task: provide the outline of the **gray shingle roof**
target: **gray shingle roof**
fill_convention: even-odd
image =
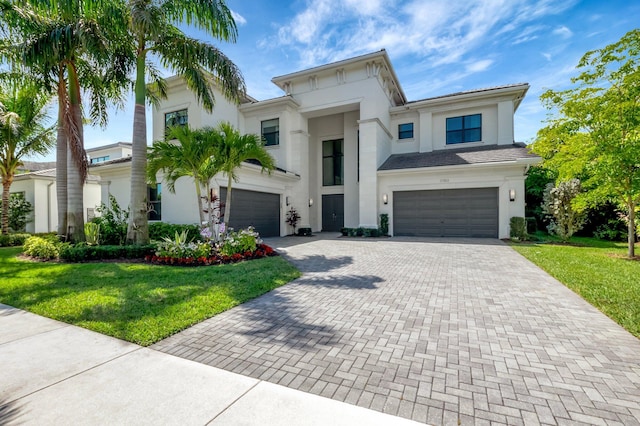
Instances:
[[[497,145],[481,146],[469,148],[449,149],[423,153],[417,153],[397,154],[391,155],[379,169],[380,171],[444,166],[457,165],[489,163],[509,161],[513,161],[524,158],[539,158],[536,154],[530,153],[525,144],[519,143],[515,143],[511,145]]]

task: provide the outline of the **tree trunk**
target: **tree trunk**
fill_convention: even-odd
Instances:
[[[635,240],[636,236],[635,221],[635,204],[633,200],[629,197],[627,204],[628,210],[628,219],[629,217],[628,226],[628,258],[635,258]]]
[[[232,177],[231,173],[228,173],[228,182],[226,195],[224,219],[225,229],[225,231],[228,231],[228,226],[230,217],[231,205],[232,178]]]
[[[195,185],[196,187],[197,203],[199,212],[200,226],[204,225],[205,220],[204,215],[204,202],[202,196],[201,187],[197,180],[194,178]]]
[[[56,151],[56,185],[58,222],[57,229],[58,237],[66,236],[67,230],[67,159],[67,145],[68,141],[64,126],[64,116],[67,106],[66,87],[64,81],[64,77],[62,73],[59,77],[60,81],[58,88],[58,121]]]
[[[146,177],[147,155],[146,118],[145,107],[144,102],[141,104],[136,103],[135,107],[132,146],[131,185],[131,212],[128,225],[127,236],[127,244],[136,244],[138,245],[147,244],[149,240],[148,229],[147,206],[147,184]]]
[[[2,191],[2,234],[4,235],[8,234],[9,230],[9,207],[10,189],[12,181],[12,177],[8,177],[3,178],[2,183],[3,188]]]
[[[87,162],[83,139],[83,125],[78,76],[74,67],[70,65],[68,69],[69,81],[69,110],[70,116],[68,116],[70,135],[67,145],[67,233],[67,241],[76,243],[85,241],[84,226],[84,216],[83,193],[87,170]]]

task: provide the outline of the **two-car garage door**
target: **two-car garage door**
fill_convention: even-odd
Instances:
[[[393,235],[400,236],[445,237],[481,237],[498,238],[498,188],[475,188],[469,189],[431,190],[415,191],[399,191],[393,193]]]

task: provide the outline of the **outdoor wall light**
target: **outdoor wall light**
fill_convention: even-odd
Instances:
[[[382,196],[382,198],[383,204],[387,205],[388,203],[388,196],[385,192]]]
[[[309,198],[309,207],[313,206],[314,201],[313,200],[312,198]]]
[[[516,197],[516,193],[515,189],[510,189],[509,192],[509,198],[511,202],[515,201]]]
[[[286,206],[289,206],[290,205],[290,201],[289,196],[286,196],[285,198]]]

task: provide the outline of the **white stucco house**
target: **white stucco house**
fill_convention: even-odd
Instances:
[[[271,80],[284,92],[281,97],[260,101],[248,97],[238,106],[228,102],[219,93],[213,113],[205,112],[179,76],[168,79],[168,97],[153,111],[153,140],[163,139],[168,125],[187,124],[193,127],[214,126],[221,121],[229,121],[242,132],[262,134],[278,169],[269,175],[260,173],[259,165],[244,164],[233,188],[233,208],[231,223],[235,228],[254,225],[263,236],[287,235],[292,231],[285,223],[287,210],[294,207],[301,216],[299,227],[310,227],[315,231],[337,231],[344,227],[378,227],[381,213],[389,214],[390,234],[398,236],[460,236],[504,238],[509,236],[509,221],[512,216],[524,216],[524,184],[526,169],[541,160],[522,144],[514,143],[514,114],[530,87],[524,83],[456,93],[415,101],[408,101],[386,51],[372,53],[276,77]],[[162,186],[150,188],[149,199],[156,207],[150,219],[176,223],[198,223],[196,196],[191,179],[183,178],[178,181],[175,195],[162,190]],[[115,195],[122,207],[129,204],[130,158],[122,156],[92,163],[90,171],[101,178],[103,202],[109,193]],[[214,180],[218,193],[224,197],[226,178],[221,175]]]

